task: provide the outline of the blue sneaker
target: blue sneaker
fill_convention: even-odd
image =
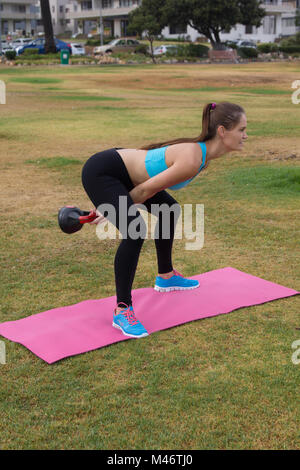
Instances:
[[[160,292],[168,292],[178,290],[187,290],[194,289],[200,286],[198,280],[193,280],[184,278],[182,274],[175,270],[173,270],[174,274],[171,278],[167,279],[162,278],[161,276],[157,276],[156,279],[154,289]]]
[[[121,330],[124,335],[134,338],[139,338],[144,337],[149,335],[147,331],[140,322],[135,316],[132,306],[128,306],[121,311],[116,316],[116,308],[114,312],[112,326],[116,328]],[[128,304],[123,304],[126,305]]]

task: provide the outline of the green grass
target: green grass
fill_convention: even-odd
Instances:
[[[63,82],[61,81],[63,80],[58,79],[42,77],[31,78],[29,77],[22,77],[18,78],[11,78],[10,81],[18,83],[22,83],[39,84],[59,83]]]
[[[271,168],[267,166],[259,166],[247,168],[237,168],[232,170],[224,177],[222,177],[223,189],[223,194],[228,195],[233,200],[246,200],[256,202],[258,197],[261,203],[268,204],[272,201],[277,204],[283,203],[286,204],[290,198],[289,206],[291,204],[297,207],[300,197],[300,167],[284,168],[286,167]]]
[[[271,95],[290,95],[290,91],[284,90],[269,89],[259,88],[247,88],[239,87],[237,91],[248,94]],[[229,92],[233,92],[232,88],[228,87],[203,87],[199,88],[169,88],[165,91],[180,92],[225,92],[223,91]]]
[[[52,157],[50,158],[44,158],[37,160],[25,160],[25,162],[23,163],[34,164],[43,168],[59,168],[64,167],[68,165],[77,165],[82,163],[77,160],[63,157]]]
[[[257,121],[252,123],[251,129],[250,131],[251,135],[255,136],[268,137],[272,136],[276,137],[281,136],[283,137],[288,136],[292,137],[296,135],[298,127],[297,121],[291,121],[288,117],[274,117],[272,121],[268,122],[261,122]]]
[[[54,99],[57,100],[86,101],[120,101],[124,100],[124,98],[120,98],[105,96],[99,96],[79,95],[72,94],[68,95],[56,94],[48,98],[52,100]]]
[[[203,203],[205,210],[205,243],[201,251],[185,251],[186,240],[174,240],[173,267],[188,276],[228,266],[297,290],[299,274],[299,166],[298,107],[291,104],[285,83],[291,83],[295,72],[295,64],[269,64],[240,66],[193,66],[75,67],[64,70],[59,67],[23,67],[18,70],[0,66],[0,75],[7,85],[7,106],[1,106],[0,135],[2,153],[0,168],[3,220],[0,236],[1,297],[0,322],[16,320],[57,307],[115,295],[113,263],[119,240],[98,240],[93,226],[84,226],[80,232],[69,236],[59,230],[56,213],[63,205],[75,205],[85,210],[93,207],[81,184],[81,168],[89,156],[108,147],[132,147],[178,135],[199,135],[203,104],[214,100],[222,76],[235,78],[234,87],[222,87],[220,101],[232,100],[235,92],[239,94],[238,102],[247,110],[249,139],[244,150],[214,161],[183,191],[170,192],[182,204]],[[192,322],[154,334],[139,341],[130,340],[68,358],[49,365],[21,345],[5,339],[7,364],[0,366],[0,449],[295,449],[299,447],[298,403],[299,367],[291,362],[293,341],[299,339],[299,296],[236,310],[228,314]],[[134,282],[133,289],[152,286],[157,270],[154,240],[148,239],[143,246]],[[264,79],[278,78],[271,96],[265,87]],[[268,160],[269,151],[277,152],[281,160]],[[257,78],[253,87],[244,79],[252,74]],[[55,82],[55,92],[43,86]],[[196,81],[208,81],[198,89]],[[297,153],[297,158],[289,159],[290,153]],[[114,98],[110,104],[104,98]]]

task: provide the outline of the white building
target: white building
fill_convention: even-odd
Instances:
[[[40,2],[39,0],[0,0],[0,18],[2,35],[6,36],[11,35],[23,35],[32,36],[44,31],[41,15]],[[71,17],[74,12],[76,12],[79,7],[77,0],[49,0],[51,14],[53,27],[54,35],[60,34],[69,31],[73,32],[75,28],[74,21]]]
[[[77,12],[78,6],[78,2],[75,0],[49,0],[54,35],[62,34],[68,31],[73,33],[75,28],[75,23],[72,18],[73,14]]]
[[[31,35],[35,27],[38,16],[35,6],[36,0],[1,0],[0,5],[0,11],[1,31],[4,36],[11,35],[14,33],[18,33],[21,35]]]
[[[254,26],[247,26],[239,24],[232,28],[230,33],[220,33],[220,37],[221,41],[236,39],[243,39],[252,40],[256,42],[274,42],[275,39],[295,34],[300,28],[295,26],[296,11],[297,7],[300,7],[300,0],[264,0],[264,5],[261,6],[266,9],[266,15],[262,21],[262,25],[258,29]],[[165,28],[162,33],[165,37],[170,38],[179,36],[190,36],[191,40],[194,41],[200,36],[199,32],[189,26],[186,27],[174,26]]]
[[[54,36],[68,31],[72,33],[99,33],[100,19],[100,13],[102,13],[104,28],[104,34],[108,36],[125,36],[127,32],[128,14],[143,2],[141,0],[49,0],[53,26]],[[295,26],[296,7],[300,8],[300,0],[264,0],[264,7],[267,14],[259,28],[252,26],[237,25],[231,29],[230,33],[219,33],[222,41],[230,39],[249,39],[260,42],[272,42],[277,38],[288,36],[296,33],[300,28]],[[39,0],[0,0],[0,18],[3,35],[14,33],[33,35],[43,31]],[[175,38],[179,36],[189,36],[193,42],[201,35],[189,26],[175,26],[165,27],[161,35],[170,38]]]
[[[108,36],[123,36],[127,34],[128,16],[129,13],[143,2],[140,0],[79,0],[75,3],[79,4],[77,10],[69,13],[67,18],[74,21],[75,28],[74,32],[88,34],[89,32],[100,33],[100,15],[102,13],[104,30],[104,34]]]

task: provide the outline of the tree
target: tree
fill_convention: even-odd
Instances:
[[[231,28],[237,24],[249,25],[250,24],[259,27],[262,19],[265,15],[265,9],[260,7],[263,2],[260,0],[166,0],[166,4],[164,10],[164,17],[168,19],[168,23],[174,21],[174,16],[178,22],[187,24],[198,31],[202,35],[206,36],[211,42],[213,48],[217,48],[221,42],[220,37],[220,31],[230,32]]]
[[[266,10],[261,6],[264,2],[261,0],[238,0],[237,3],[241,13],[242,18],[239,24],[248,25],[252,25],[258,27],[262,26],[262,20],[266,15]]]
[[[56,53],[56,47],[53,35],[53,31],[51,14],[50,9],[49,0],[40,0],[41,12],[42,20],[44,28],[45,38],[45,50],[46,54],[49,53]]]
[[[295,24],[298,28],[300,25],[300,3],[298,8],[297,6],[295,21]],[[299,35],[299,32],[298,33]]]
[[[165,13],[164,8],[167,0],[143,0],[142,5],[135,9],[129,15],[129,24],[127,29],[129,33],[137,33],[140,35],[144,35],[150,42],[150,46],[151,56],[154,63],[155,63],[155,59],[153,53],[153,42],[155,38],[159,35],[164,27],[168,25],[168,18],[165,17]]]

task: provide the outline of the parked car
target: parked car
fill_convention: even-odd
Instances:
[[[18,55],[23,53],[25,49],[34,48],[39,50],[38,53],[40,54],[44,54],[45,52],[45,38],[39,38],[34,40],[29,44],[21,47],[19,47],[17,53]],[[70,44],[55,38],[54,39],[56,47],[56,51],[58,52],[62,49],[67,49],[71,52],[69,53],[72,54],[72,49]]]
[[[223,43],[228,47],[232,48],[236,48],[238,47],[237,44],[239,40],[235,39],[231,40],[227,40]]]
[[[246,47],[255,48],[255,49],[257,48],[256,44],[252,41],[248,40],[238,40],[237,42],[237,46],[240,47]]]
[[[33,38],[15,38],[11,43],[12,47],[15,49],[17,49],[19,47],[30,44],[33,40]]]
[[[154,48],[153,55],[156,56],[162,55],[167,53],[176,54],[178,49],[176,45],[161,45]]]
[[[1,44],[3,48],[5,46],[6,47],[11,46],[11,42],[9,42],[5,40],[1,40]]]
[[[136,47],[141,45],[142,44],[138,41],[134,39],[126,38],[118,38],[120,39],[115,39],[113,40],[109,43],[105,45],[95,47],[93,50],[94,55],[115,52],[135,52]]]
[[[84,45],[79,43],[70,43],[72,51],[72,55],[85,55],[86,53]]]
[[[15,49],[9,44],[5,42],[2,42],[2,48],[1,46],[2,51],[2,55],[3,55],[7,52],[10,51],[14,51]]]

